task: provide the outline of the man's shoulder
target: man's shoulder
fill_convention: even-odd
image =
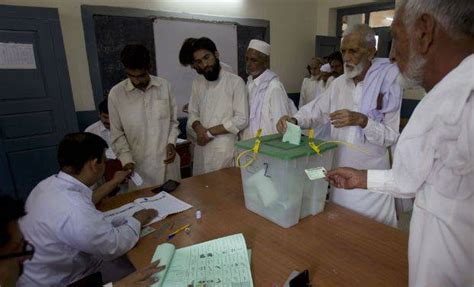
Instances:
[[[125,79],[113,86],[110,90],[109,94],[109,98],[115,97],[117,93],[124,92],[128,81],[129,81],[127,77],[126,79]]]
[[[168,85],[169,83],[170,82],[166,79],[158,76],[152,75],[150,75],[151,80],[158,84],[159,85]]]
[[[239,84],[245,85],[245,83],[243,79],[240,76],[233,73],[229,72],[225,70],[223,70],[222,73],[222,75],[226,80],[231,82],[235,84]]]
[[[97,134],[98,131],[100,131],[102,123],[100,120],[88,126],[84,131],[87,132]]]

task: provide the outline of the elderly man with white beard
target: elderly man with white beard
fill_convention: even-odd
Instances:
[[[350,168],[339,168],[328,173],[327,178],[334,185],[341,188],[367,188],[371,191],[401,197],[415,197],[409,240],[409,286],[474,286],[474,91],[474,5],[471,0],[410,0],[402,2],[391,27],[395,45],[393,53],[404,79],[402,83],[408,86],[421,85],[428,93],[417,106],[408,124],[401,135],[395,152],[393,168],[389,170],[358,170]]]
[[[351,145],[340,145],[336,151],[333,166],[348,166],[356,168],[386,169],[390,167],[388,147],[396,143],[399,135],[399,129],[401,98],[401,92],[400,87],[396,80],[399,74],[398,68],[387,59],[375,58],[375,35],[372,29],[364,24],[349,27],[344,33],[341,47],[344,63],[344,74],[336,79],[332,83],[322,96],[302,107],[294,117],[285,116],[280,119],[277,128],[280,132],[286,131],[286,121],[292,122],[299,125],[303,128],[318,127],[331,123],[330,136],[333,140],[349,143]],[[386,194],[377,194],[364,190],[347,191],[342,189],[332,188],[330,192],[330,201],[390,226],[397,226],[394,197]]]

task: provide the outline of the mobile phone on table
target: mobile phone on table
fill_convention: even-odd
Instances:
[[[292,279],[289,283],[289,286],[292,287],[302,287],[311,286],[309,280],[309,274],[308,270],[305,270]]]
[[[176,181],[172,180],[168,180],[162,185],[156,188],[152,189],[152,192],[157,193],[164,191],[170,193],[175,190],[179,185],[180,183]]]

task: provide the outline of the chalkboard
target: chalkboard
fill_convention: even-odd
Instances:
[[[121,16],[99,15],[93,15],[97,50],[103,94],[106,95],[114,85],[126,78],[125,72],[120,60],[120,54],[125,45],[132,43],[144,44],[150,50],[152,63],[151,73],[156,75],[155,54],[153,27],[153,19],[149,17],[131,17]]]
[[[246,51],[249,43],[252,39],[257,39],[265,41],[265,36],[267,31],[267,27],[257,27],[253,26],[237,25],[237,31],[238,53],[238,73],[240,77],[247,81],[248,74],[246,73],[245,56]]]

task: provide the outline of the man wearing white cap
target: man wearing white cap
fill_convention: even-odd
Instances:
[[[243,138],[246,139],[254,137],[258,129],[262,129],[262,135],[272,134],[277,133],[276,124],[281,116],[296,113],[296,108],[287,95],[283,85],[276,74],[269,69],[270,53],[270,45],[263,41],[254,39],[250,41],[245,57],[247,73],[249,74],[247,85],[249,95],[250,115],[248,128],[243,132]]]

